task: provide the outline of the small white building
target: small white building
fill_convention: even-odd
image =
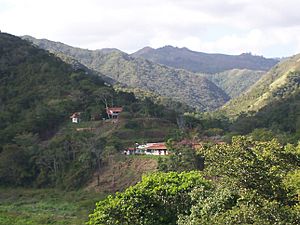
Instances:
[[[70,117],[72,119],[72,123],[79,123],[80,121],[80,114],[82,113],[78,112],[73,113]]]

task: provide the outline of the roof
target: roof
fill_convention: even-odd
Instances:
[[[123,107],[108,107],[107,110],[107,112],[111,112],[118,113],[123,111]]]
[[[74,113],[69,117],[72,118],[76,118],[80,117],[81,112],[80,114],[80,112],[76,112]]]
[[[163,143],[149,143],[146,145],[146,149],[161,150],[167,150],[167,148],[165,144],[166,143],[161,142]]]
[[[203,145],[200,141],[197,141],[188,139],[184,139],[182,140],[176,144],[178,145],[182,145],[189,146],[195,149],[201,148]]]

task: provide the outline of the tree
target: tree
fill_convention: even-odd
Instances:
[[[30,164],[30,156],[21,148],[17,145],[7,145],[5,146],[4,146],[3,150],[0,154],[0,184],[5,185],[12,185],[16,186],[23,185],[28,185],[33,179],[35,175],[34,171],[32,169],[32,164]]]
[[[103,103],[105,105],[105,109],[107,110],[109,106],[109,101],[111,101],[111,108],[113,105],[113,93],[112,89],[107,87],[102,87],[104,88],[101,88],[95,91],[94,94],[96,96],[98,103],[98,104]],[[107,113],[108,118],[110,118],[109,114]]]
[[[233,189],[227,184],[221,182],[216,189],[212,189],[205,192],[196,189],[192,194],[192,196],[196,203],[192,206],[190,215],[187,216],[181,215],[178,222],[179,225],[196,225],[201,224],[205,225],[216,224],[226,224],[230,225],[241,224],[264,224],[271,225],[275,224],[279,225],[284,224],[299,224],[300,219],[299,215],[289,207],[283,206],[278,202],[274,200],[269,200],[264,198],[254,191],[238,191]]]
[[[179,173],[174,172],[166,173],[156,173],[143,177],[142,181],[136,185],[128,188],[122,193],[118,193],[114,196],[110,195],[104,200],[96,204],[96,208],[93,214],[91,214],[88,224],[96,224],[115,225],[120,224],[124,225],[135,224],[147,225],[160,224],[176,224],[177,216],[181,214],[188,215],[192,202],[189,193],[195,188],[201,188],[205,190],[210,188],[210,182],[204,179],[199,172],[192,171]]]
[[[198,154],[197,153],[192,147],[188,145],[184,145],[174,144],[171,138],[167,142],[168,152],[169,150],[172,154],[168,157],[163,159],[158,160],[158,169],[165,172],[172,171],[176,171],[178,172],[195,170],[203,168],[202,167],[202,156]]]
[[[206,173],[211,176],[217,176],[235,183],[238,187],[256,191],[261,195],[267,198],[283,201],[287,198],[286,193],[282,185],[282,178],[290,171],[297,168],[300,163],[299,154],[291,144],[284,147],[276,140],[262,142],[258,141],[254,141],[249,137],[238,136],[232,139],[232,144],[215,145],[204,150],[206,169]]]

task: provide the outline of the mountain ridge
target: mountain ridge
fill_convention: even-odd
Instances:
[[[130,55],[137,57],[141,57],[152,61],[158,63],[162,64],[176,68],[182,68],[193,72],[208,73],[218,73],[223,72],[227,70],[234,69],[243,69],[258,70],[267,71],[279,61],[273,58],[268,59],[261,56],[256,56],[249,53],[243,53],[239,55],[230,55],[218,53],[208,53],[193,51],[185,47],[179,48],[168,45],[163,47],[155,49],[148,47],[146,47]]]
[[[49,51],[55,54],[59,52],[68,56],[74,58],[84,65],[91,69],[101,73],[124,85],[140,88],[157,93],[163,96],[169,97],[175,100],[179,100],[189,105],[202,111],[212,110],[219,107],[229,100],[229,96],[220,88],[208,79],[202,76],[180,69],[171,68],[167,66],[154,63],[148,60],[141,58],[136,58],[128,54],[118,50],[107,51],[95,50],[95,51],[76,48],[60,43],[37,39],[25,35],[25,39],[32,42],[36,45]]]
[[[265,74],[251,87],[247,91],[237,98],[232,100],[227,103],[222,107],[221,111],[225,112],[229,115],[235,116],[242,112],[257,111],[265,106],[269,104],[277,99],[285,98],[291,95],[293,91],[292,89],[297,89],[299,85],[299,81],[297,77],[297,73],[300,71],[300,54],[297,54],[283,61],[282,61]],[[292,75],[295,71],[296,75]]]

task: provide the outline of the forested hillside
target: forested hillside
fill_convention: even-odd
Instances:
[[[114,193],[96,204],[95,212],[90,214],[87,224],[159,224],[296,224],[300,224],[299,203],[299,182],[300,144],[296,145],[300,136],[300,93],[299,89],[300,75],[299,54],[277,65],[252,86],[247,92],[228,104],[223,110],[212,113],[191,112],[181,116],[166,107],[154,103],[139,89],[134,90],[143,97],[137,97],[122,85],[114,88],[103,80],[101,74],[94,74],[94,70],[98,70],[112,79],[132,83],[138,86],[142,81],[149,90],[156,92],[154,79],[175,96],[182,95],[188,104],[200,104],[203,110],[214,108],[219,99],[229,98],[217,86],[202,75],[155,64],[140,58],[134,58],[113,48],[102,51],[77,50],[59,43],[53,45],[58,51],[60,47],[71,54],[59,52],[52,53],[36,47],[31,43],[9,34],[0,33],[0,185],[10,187],[16,186],[40,188],[53,187],[69,190],[81,188],[103,190]],[[1,187],[4,193],[0,197],[5,202],[0,207],[0,220],[7,224],[17,222],[39,221],[39,223],[83,221],[86,214],[81,209],[90,207],[92,200],[84,202],[86,193],[68,202],[69,194],[50,204],[51,196],[43,197],[39,194],[33,198],[28,191],[17,191],[13,205],[11,195],[7,188]],[[247,85],[232,89],[242,79],[249,85],[256,82],[248,77],[261,77],[261,72],[233,70],[210,76],[211,79],[227,91],[229,95],[234,96],[247,89]],[[165,141],[169,155],[160,156],[122,155],[123,150],[138,143],[155,142]],[[116,121],[106,115],[106,106],[122,106],[123,110]],[[71,123],[70,116],[75,112],[80,113],[80,123]],[[199,94],[192,92],[202,90],[201,98],[209,102],[214,97],[214,102],[202,107]],[[40,213],[46,210],[48,214],[39,217],[32,209],[42,198],[43,202],[35,209]],[[72,213],[68,218],[48,205],[59,205],[60,211]],[[142,172],[159,170],[147,175],[139,182]],[[73,216],[77,211],[85,214]],[[226,76],[233,78],[229,83]],[[29,210],[30,214],[20,214]],[[102,194],[97,200],[103,199]],[[78,208],[73,207],[73,201]],[[85,59],[80,61],[77,57]],[[241,134],[248,136],[235,136]]]
[[[230,101],[224,106],[222,111],[227,113],[229,115],[237,115],[242,112],[256,111],[269,104],[277,100],[287,99],[293,95],[299,88],[299,81],[298,76],[300,69],[300,55],[296,55],[278,64],[265,74],[256,84],[251,87],[248,91],[237,98]]]
[[[156,104],[148,99],[137,100],[132,93],[114,91],[112,87],[106,86],[101,78],[89,73],[80,67],[75,67],[65,63],[60,59],[46,51],[35,47],[30,43],[17,37],[0,32],[0,109],[0,185],[48,187],[59,186],[66,188],[76,188],[85,183],[91,176],[96,167],[99,168],[101,163],[105,161],[105,156],[117,153],[127,145],[140,140],[161,140],[175,127],[176,113]],[[102,118],[107,118],[105,109],[106,105],[111,106],[122,106],[124,110],[123,116],[118,123],[102,121]],[[77,125],[72,124],[70,117],[74,112],[80,112],[82,122]]]
[[[56,54],[64,54],[77,60],[91,69],[99,72],[126,86],[143,89],[143,90],[153,92],[162,96],[170,98],[176,101],[180,101],[185,104],[203,111],[216,109],[229,100],[229,96],[212,82],[204,77],[195,74],[184,70],[170,68],[162,65],[156,64],[141,58],[135,58],[118,50],[112,49],[97,50],[93,51],[75,48],[63,44],[42,39],[40,40],[27,36],[23,37],[31,41],[38,46]]]
[[[152,63],[149,61],[142,59],[136,59],[131,57],[126,54],[119,52],[112,52],[114,53],[104,55],[101,61],[100,60],[97,64],[98,69],[104,74],[118,81],[131,87],[136,87],[159,94],[159,95],[168,97],[174,100],[180,101],[194,108],[204,111],[215,109],[224,104],[229,98],[226,93],[206,78],[188,72],[183,70],[178,70]]]
[[[261,71],[252,70],[244,69],[234,69],[226,71],[220,73],[212,74],[204,74],[204,76],[212,81],[223,90],[232,98],[234,98],[245,92],[249,88],[255,83],[263,76],[265,72]]]
[[[131,55],[137,57],[141,57],[147,59],[151,61],[176,68],[186,69],[193,72],[208,73],[219,73],[227,70],[236,69],[243,69],[267,71],[279,61],[275,59],[267,59],[261,56],[255,56],[248,53],[244,53],[240,55],[211,54],[200,52],[192,51],[186,48],[179,48],[171,46],[166,46],[161,48],[155,49],[147,47],[136,52]]]

